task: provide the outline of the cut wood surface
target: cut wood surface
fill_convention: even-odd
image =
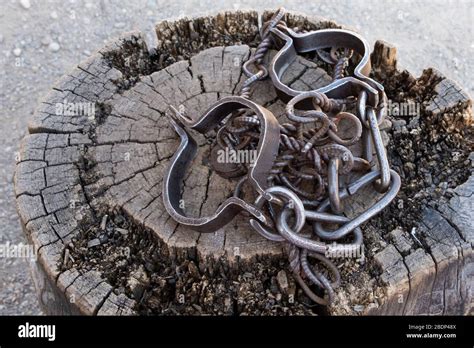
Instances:
[[[217,232],[200,234],[176,223],[165,211],[162,200],[162,177],[180,141],[168,121],[170,104],[197,118],[220,97],[237,94],[244,79],[241,68],[258,41],[257,12],[227,12],[215,16],[161,22],[156,27],[158,46],[150,52],[140,33],[129,33],[112,42],[63,77],[39,106],[29,125],[29,134],[23,139],[15,176],[15,186],[18,210],[26,234],[38,253],[38,263],[32,270],[43,306],[50,314],[125,315],[154,312],[148,308],[155,300],[158,309],[165,302],[157,262],[142,255],[156,255],[179,266],[186,259],[186,272],[196,276],[195,287],[206,288],[201,278],[219,268],[225,277],[238,283],[237,294],[223,300],[223,309],[212,313],[238,314],[243,284],[239,274],[259,274],[256,265],[263,260],[286,260],[281,244],[265,240],[249,227],[246,217],[240,216]],[[414,199],[408,187],[396,205],[419,200],[416,225],[390,213],[391,223],[381,227],[380,219],[363,227],[366,251],[365,260],[341,262],[350,274],[337,292],[337,302],[328,310],[332,314],[472,314],[472,296],[474,277],[472,245],[474,239],[472,162],[459,150],[468,174],[456,187],[449,187],[449,195],[441,198]],[[395,47],[383,42],[377,42],[372,57],[375,75],[384,82],[389,97],[403,90],[409,96],[423,101],[421,125],[422,133],[439,125],[462,144],[456,135],[471,126],[472,119],[471,100],[456,83],[435,70],[428,70],[418,79],[397,68]],[[193,133],[199,144],[199,151],[184,182],[183,199],[185,212],[192,216],[210,215],[234,189],[235,181],[222,178],[209,168],[210,141],[201,135]],[[299,57],[282,80],[293,88],[308,90],[325,85],[332,79],[323,68],[307,58]],[[252,99],[282,118],[285,106],[277,97],[269,80],[256,83]],[[287,20],[290,26],[304,30],[338,27],[332,22],[289,13]],[[367,208],[377,197],[369,190],[345,206],[345,214],[352,216]],[[407,136],[397,120],[389,118],[384,124],[386,143]],[[297,296],[296,304],[284,302],[290,313],[306,314],[301,292],[292,290]],[[405,185],[412,175],[396,154],[392,163],[401,173]],[[284,297],[290,296],[285,275],[272,275]],[[206,304],[204,299],[185,296],[188,306],[199,312]],[[173,302],[180,303],[181,294],[176,290]],[[150,233],[150,241],[141,234]],[[81,109],[69,109],[80,104]]]

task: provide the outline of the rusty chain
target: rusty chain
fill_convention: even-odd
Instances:
[[[237,212],[223,213],[231,204],[250,213],[249,223],[257,233],[270,240],[285,243],[291,269],[296,280],[308,296],[317,304],[328,305],[333,301],[336,287],[341,283],[339,270],[328,257],[336,250],[361,251],[363,236],[360,225],[384,209],[395,197],[400,187],[400,178],[389,166],[379,127],[384,118],[386,99],[383,87],[367,76],[366,63],[367,50],[358,53],[362,58],[351,77],[345,75],[356,53],[350,40],[363,40],[349,31],[337,30],[297,34],[287,27],[284,8],[280,8],[260,29],[261,40],[250,59],[244,63],[242,69],[247,78],[242,85],[239,97],[222,101],[193,124],[175,110],[175,128],[182,138],[182,144],[171,165],[164,183],[165,208],[178,222],[203,230],[202,226],[220,226],[231,220]],[[206,118],[219,118],[215,147],[219,149],[259,151],[258,163],[230,165],[224,169],[215,162],[211,164],[218,174],[227,178],[240,178],[235,188],[232,202],[221,206],[213,217],[196,219],[186,217],[175,206],[176,184],[173,174],[176,166],[182,165],[190,139],[181,124],[204,132],[211,128],[201,129],[201,123],[209,123]],[[305,38],[312,35],[333,35],[335,45],[322,48],[313,47],[320,59],[332,66],[333,89],[306,91],[294,91],[279,82],[278,60],[288,53],[294,40],[300,40],[299,46],[305,47]],[[261,115],[260,107],[250,101],[252,86],[270,75],[277,91],[288,99],[285,110],[286,122],[280,122]],[[346,200],[368,185],[372,185],[383,196],[364,212],[351,219],[343,215]],[[271,122],[279,133],[279,143],[270,156],[262,152],[262,143]],[[242,187],[247,181],[252,181],[256,192],[256,199],[251,204],[240,199]],[[263,62],[270,48],[279,49],[282,39],[287,40],[287,45],[282,47],[269,66]],[[351,138],[342,138],[338,128],[341,122],[349,123],[351,131]],[[349,147],[360,143],[363,149],[361,157],[355,156]],[[347,184],[340,178],[357,177]],[[239,107],[225,108],[237,100]],[[212,232],[217,228],[207,228],[206,232]],[[217,108],[226,109],[218,115]],[[316,261],[319,267],[311,263],[310,259]],[[258,180],[255,173],[263,176]],[[344,243],[334,243],[344,239]],[[375,151],[377,162],[373,157]]]

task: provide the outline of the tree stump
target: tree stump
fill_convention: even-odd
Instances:
[[[391,165],[402,176],[402,187],[398,197],[384,212],[364,225],[365,258],[338,261],[342,275],[342,286],[338,289],[336,302],[326,310],[312,306],[287,270],[287,262],[281,244],[262,239],[240,215],[216,233],[200,234],[177,224],[167,214],[162,203],[162,176],[180,141],[168,121],[169,105],[185,109],[190,116],[198,116],[220,97],[237,94],[244,79],[241,68],[258,42],[258,13],[235,11],[212,16],[161,22],[156,27],[158,46],[149,50],[140,32],[127,33],[106,46],[63,77],[39,106],[29,125],[29,134],[23,139],[15,174],[15,186],[18,210],[25,233],[39,255],[33,273],[43,307],[48,314],[124,315],[141,314],[352,314],[471,314],[474,271],[472,245],[474,238],[472,193],[474,189],[472,143],[472,119],[471,100],[456,83],[433,69],[426,69],[419,79],[396,66],[396,48],[381,41],[377,42],[372,57],[374,77],[384,85],[392,105],[384,126]],[[233,190],[236,181],[223,179],[210,169],[208,162],[211,147],[207,137],[192,133],[199,143],[199,153],[186,176],[183,197],[186,214],[197,216],[211,213]],[[327,84],[331,79],[323,65],[300,56],[283,78],[287,84],[299,89],[313,89]],[[251,98],[282,118],[284,109],[269,81],[257,82]],[[341,27],[330,21],[289,13],[286,19],[290,27],[306,30]],[[349,217],[364,209],[376,195],[369,191],[344,206]],[[403,103],[414,103],[419,109],[415,115],[401,114]]]

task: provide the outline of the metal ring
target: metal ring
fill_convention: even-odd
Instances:
[[[332,140],[341,145],[349,146],[357,142],[360,138],[362,134],[362,124],[358,117],[351,113],[347,112],[340,112],[335,116],[336,120],[335,124],[337,125],[341,119],[347,119],[352,120],[355,126],[355,134],[352,138],[344,139],[340,138],[338,134],[332,130],[328,130],[328,135]]]
[[[367,106],[367,100],[368,96],[367,91],[361,90],[358,95],[357,102],[357,113],[361,122],[366,128],[370,128],[369,122],[367,120],[366,113],[366,109],[370,107],[375,107],[373,106]],[[386,109],[386,101],[387,97],[385,92],[381,92],[382,97],[377,106],[377,122],[379,126],[382,123],[385,117]]]
[[[348,217],[341,215],[337,215],[329,213],[311,210],[306,210],[305,212],[306,220],[309,220],[313,226],[313,229],[316,235],[321,238],[329,240],[337,240],[341,238],[339,235],[334,235],[328,233],[323,235],[316,233],[316,232],[320,230],[315,230],[314,224],[318,223],[322,223],[343,224],[351,221]],[[363,236],[361,228],[358,226],[353,230],[354,234],[354,240],[349,244],[343,244],[346,245],[358,245],[362,244],[363,240]],[[330,248],[330,243],[327,247]]]
[[[369,208],[355,218],[346,223],[341,227],[333,231],[328,231],[324,229],[321,222],[317,222],[313,225],[313,229],[317,236],[324,239],[333,240],[343,238],[357,227],[382,211],[395,197],[400,189],[401,183],[400,177],[394,170],[390,170],[391,178],[391,185],[388,191],[386,191],[382,198]],[[339,194],[340,198],[344,198],[356,194],[357,191],[378,179],[380,175],[380,171],[371,171],[360,178],[346,188],[340,191]],[[329,199],[325,199],[317,209],[317,212],[325,212],[330,206]]]
[[[295,217],[294,229],[299,232],[303,227],[305,223],[304,206],[302,202],[297,195],[285,187],[279,186],[274,186],[265,190],[265,193],[258,196],[254,203],[255,206],[261,209],[265,201],[274,202],[283,206],[284,202],[278,199],[268,197],[273,195],[285,197],[290,202],[292,202],[289,207],[295,211]],[[259,221],[250,218],[250,224],[256,231],[267,239],[280,242],[286,240],[282,236],[277,234],[262,226]]]
[[[381,193],[385,192],[389,189],[390,183],[390,167],[387,156],[386,152],[378,125],[378,122],[376,118],[375,112],[373,108],[369,108],[367,111],[368,122],[369,122],[372,138],[375,148],[377,158],[381,173],[381,178],[374,183],[374,187],[377,191]]]
[[[329,64],[333,65],[337,63],[337,60],[334,59],[334,57],[332,57],[331,53],[323,49],[317,49],[316,52],[318,55],[320,59]]]
[[[328,118],[325,112],[321,111],[321,106],[317,104],[313,104],[316,110],[310,110],[302,113],[304,116],[295,115],[295,106],[302,101],[310,98],[319,100],[323,94],[315,91],[310,91],[308,92],[304,92],[292,98],[287,104],[285,108],[286,113],[288,118],[294,122],[303,123],[308,123],[320,120],[325,117]],[[328,102],[326,97],[326,100],[323,100],[323,104],[327,104]],[[324,105],[322,106],[328,106]]]
[[[327,248],[326,244],[321,242],[316,241],[302,236],[297,234],[297,232],[293,231],[288,224],[287,220],[289,216],[289,209],[283,209],[280,214],[277,221],[277,228],[280,234],[287,240],[291,243],[299,247],[312,251],[324,254],[326,252]]]

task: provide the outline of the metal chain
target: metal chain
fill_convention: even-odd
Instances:
[[[369,143],[367,137],[373,135],[375,146],[379,148],[379,163],[382,173],[382,179],[376,184],[379,191],[387,190],[390,177],[385,152],[381,147],[381,139],[378,126],[383,116],[383,100],[375,117],[374,111],[365,105],[366,95],[358,96],[358,115],[342,110],[344,106],[354,104],[355,98],[349,101],[332,100],[322,93],[313,91],[302,93],[292,99],[286,106],[286,114],[290,122],[281,125],[280,153],[268,180],[273,186],[277,184],[287,188],[301,198],[320,203],[326,193],[333,219],[332,223],[342,223],[348,220],[341,215],[343,210],[339,185],[339,176],[347,174],[353,169],[354,157],[346,147],[357,143],[364,136],[365,144]],[[309,265],[307,249],[296,244],[298,239],[292,241],[290,231],[285,231],[289,233],[284,240],[289,243],[288,254],[292,271],[305,292],[312,300],[320,304],[330,304],[334,297],[333,285],[313,266]],[[250,86],[256,81],[263,79],[267,74],[266,68],[262,65],[263,59],[270,46],[269,31],[278,24],[286,26],[282,19],[284,15],[283,9],[279,9],[267,24],[260,44],[257,48],[253,57],[243,66],[243,70],[248,77],[241,90],[241,95],[250,98]],[[354,52],[345,47],[338,56],[337,48],[333,47],[329,54],[330,59],[325,61],[333,65],[333,80],[342,79]],[[358,225],[336,238],[334,232],[323,233],[323,221],[317,219],[312,221],[317,238],[325,241],[330,234],[332,242],[341,238],[353,230],[357,238],[351,246],[360,246],[362,242],[362,233]],[[352,124],[353,136],[349,139],[342,139],[338,134],[338,123],[344,119]],[[336,279],[340,280],[339,271],[330,260],[321,253],[313,253],[312,257],[330,268]],[[295,113],[295,105],[308,97],[312,100],[313,110]],[[286,235],[281,219],[287,212],[283,209],[276,224],[278,231],[266,232],[264,236]],[[357,170],[370,168],[371,154],[365,158],[357,158]],[[238,119],[249,128],[241,128],[247,130],[252,127],[258,128],[258,119],[251,117]],[[304,278],[318,288],[326,292],[328,299],[322,299],[306,284]],[[302,189],[300,183],[311,181],[314,187],[312,192]],[[252,63],[259,69],[255,74],[251,74],[248,67]],[[315,124],[311,129],[303,131],[304,124]],[[311,174],[302,170],[312,168]],[[365,149],[366,154],[372,149]],[[327,203],[319,206],[329,206]],[[256,229],[262,233],[262,229]],[[309,238],[306,242],[311,243]]]
[[[255,82],[263,79],[268,76],[268,71],[263,64],[263,61],[269,49],[272,45],[272,40],[270,34],[272,29],[278,25],[282,25],[286,26],[286,23],[282,20],[286,12],[284,8],[279,8],[269,21],[263,24],[260,32],[261,40],[252,57],[243,64],[242,70],[248,78],[244,82],[240,92],[240,95],[246,98],[250,98],[251,87]],[[258,69],[256,73],[252,73],[250,69],[251,64]]]
[[[318,91],[301,92],[288,102],[285,110],[288,121],[280,123],[280,140],[279,151],[272,170],[268,173],[268,189],[258,194],[253,206],[272,218],[273,226],[266,226],[251,217],[250,224],[258,233],[269,240],[285,243],[291,269],[296,280],[309,298],[319,304],[330,305],[335,296],[334,290],[341,282],[339,270],[327,256],[337,247],[352,251],[360,250],[363,240],[360,225],[382,210],[395,197],[400,185],[400,179],[389,167],[379,128],[385,113],[385,94],[376,107],[368,105],[367,91],[363,90],[358,94],[343,100],[333,99]],[[261,125],[257,116],[245,109],[238,109],[233,112],[218,129],[216,139],[217,146],[234,150],[256,149],[261,132]],[[286,27],[285,10],[281,7],[260,29],[261,40],[250,59],[244,63],[242,69],[247,78],[239,91],[242,98],[250,99],[252,84],[269,76],[264,60],[268,52],[273,46],[272,29]],[[366,211],[352,220],[343,215],[345,199],[371,183],[377,190],[385,195]],[[333,80],[343,79],[353,55],[353,50],[342,47],[333,47],[329,50],[316,50],[319,57],[333,67],[332,74]],[[248,166],[241,164],[235,175],[240,178],[234,192],[235,198],[240,198],[242,187],[247,179]],[[357,180],[341,188],[341,176],[356,172],[366,172]],[[342,119],[350,125],[351,137],[343,139],[339,133],[338,126]],[[348,147],[362,142],[363,154],[361,158],[355,157]],[[377,155],[378,170],[370,170],[373,149]],[[308,101],[313,107],[309,110],[297,110],[297,104]],[[334,245],[332,243],[352,235],[352,242]],[[327,224],[340,227],[334,230],[327,230]],[[310,233],[303,233],[303,226],[309,226]],[[355,114],[347,110],[356,108]],[[281,205],[277,212],[275,204]],[[311,265],[310,259],[317,262]],[[332,274],[330,281],[327,273]],[[321,271],[322,265],[327,271]]]

